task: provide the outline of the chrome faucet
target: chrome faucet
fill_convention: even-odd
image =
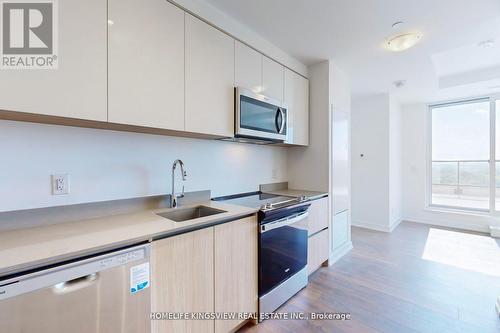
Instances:
[[[175,209],[178,205],[177,201],[179,200],[177,199],[184,197],[184,185],[183,185],[181,194],[176,194],[175,191],[175,171],[177,164],[179,164],[181,169],[181,173],[182,179],[184,182],[186,179],[187,174],[184,168],[184,163],[179,159],[178,159],[174,161],[172,168],[172,191],[170,199],[170,207]]]

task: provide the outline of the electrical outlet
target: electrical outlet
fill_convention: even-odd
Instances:
[[[57,175],[52,175],[52,194],[55,195],[59,195],[68,194],[69,192],[69,176],[66,174],[55,174]]]
[[[278,178],[278,174],[276,169],[272,169],[272,179],[276,180]]]

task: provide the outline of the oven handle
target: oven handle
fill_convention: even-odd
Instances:
[[[275,222],[270,223],[266,224],[260,226],[259,232],[262,234],[272,230],[278,228],[296,223],[308,217],[309,213],[308,211],[301,213],[292,217],[281,219]]]

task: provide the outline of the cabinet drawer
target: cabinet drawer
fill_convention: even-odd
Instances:
[[[324,261],[328,260],[329,254],[329,229],[326,229],[314,235],[309,237],[308,242],[308,273],[311,274],[321,266]]]
[[[328,197],[327,197],[312,201],[309,209],[308,228],[308,234],[312,235],[328,227]]]

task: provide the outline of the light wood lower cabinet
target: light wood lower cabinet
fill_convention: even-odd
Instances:
[[[257,249],[258,244],[257,235],[258,229],[257,220],[254,216],[240,220],[220,225],[215,227],[215,311],[219,313],[225,312],[238,313],[256,313],[258,301],[258,278]],[[242,324],[245,320],[239,319],[234,320],[216,320],[215,325],[215,332],[222,333],[228,332]]]
[[[314,235],[309,237],[308,242],[308,273],[311,274],[321,266],[328,259],[329,255],[329,229],[326,229]]]
[[[184,313],[189,312],[214,312],[214,231],[212,227],[152,242],[151,264],[152,270],[152,312]],[[152,320],[152,332],[156,333],[177,332],[214,332],[214,322],[210,320]]]
[[[258,228],[256,215],[251,217],[152,242],[151,265],[152,269],[151,288],[152,312],[169,313],[224,313],[256,313],[258,297],[257,233]],[[181,332],[197,333],[224,332],[235,331],[245,320],[152,320],[152,333]]]
[[[308,242],[308,273],[310,274],[317,270],[329,257],[329,213],[328,204],[329,198],[325,197],[323,198],[311,201],[311,205],[309,209],[308,226],[308,231],[309,235]]]
[[[308,228],[308,234],[312,235],[328,227],[329,222],[328,219],[328,197],[323,198],[311,201],[311,205],[309,209]]]

